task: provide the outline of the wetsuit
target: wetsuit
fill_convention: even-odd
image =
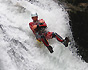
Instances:
[[[37,40],[42,41],[46,47],[50,46],[48,41],[47,40],[49,39],[56,38],[58,41],[63,42],[63,38],[59,35],[56,33],[47,31],[46,28],[47,28],[47,24],[44,22],[45,23],[40,23],[39,20],[35,22],[30,22],[29,25],[31,29],[35,35]],[[35,25],[37,25],[37,28],[34,30],[31,28]],[[42,18],[41,20],[43,20]],[[51,49],[52,49],[52,48],[51,47]]]

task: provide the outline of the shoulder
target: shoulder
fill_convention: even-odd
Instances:
[[[32,25],[33,23],[34,22],[30,22],[29,25]]]

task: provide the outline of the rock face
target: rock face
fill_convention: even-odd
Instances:
[[[78,54],[82,56],[83,59],[87,62],[88,62],[88,36],[87,38],[88,34],[88,0],[58,0],[60,1],[64,4],[64,8],[65,7],[69,14],[70,20],[71,20],[70,23],[72,30],[75,41],[77,43],[76,47],[78,48]]]
[[[88,55],[87,57],[88,53],[88,36],[87,38],[88,34],[88,12],[84,11],[83,12],[79,11],[76,11],[76,13],[72,12],[69,13],[71,21],[70,24],[72,28],[73,35],[75,40],[78,45],[77,47],[79,51],[78,52],[81,56],[82,54],[83,59],[87,62],[88,62]]]
[[[88,0],[58,0],[66,3],[71,3],[73,5],[78,5],[80,3],[87,3],[88,1]]]

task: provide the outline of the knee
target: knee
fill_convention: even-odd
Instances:
[[[55,31],[55,34],[53,31],[52,36],[53,39],[56,35],[58,35]]]

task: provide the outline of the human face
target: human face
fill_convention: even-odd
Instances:
[[[36,17],[32,17],[32,19],[35,23],[38,19],[38,16],[34,16]]]

